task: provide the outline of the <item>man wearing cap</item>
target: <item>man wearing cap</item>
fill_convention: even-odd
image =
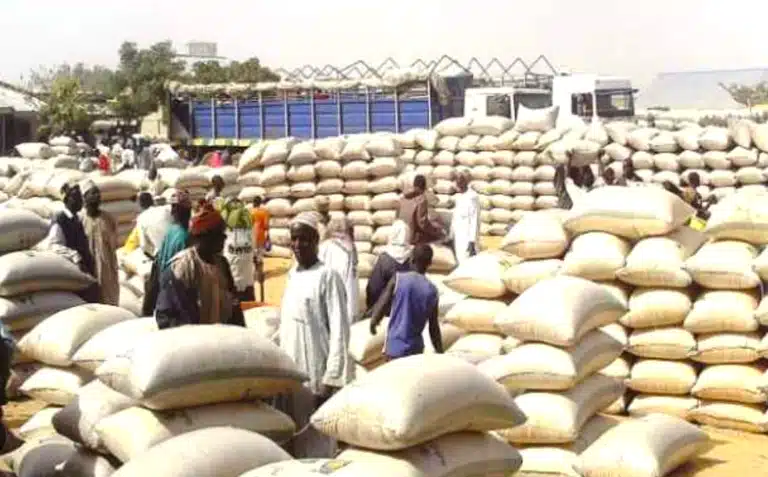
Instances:
[[[156,304],[160,277],[170,264],[172,258],[189,246],[189,226],[192,205],[187,190],[176,190],[170,198],[170,210],[171,222],[155,256],[150,275],[145,282],[145,292],[142,309],[145,316],[152,315]]]
[[[189,232],[192,245],[173,257],[166,269],[160,276],[160,284],[155,313],[155,318],[160,329],[196,324],[230,324],[245,326],[239,302],[236,298],[233,278],[228,264],[222,253],[226,237],[226,224],[220,214],[208,203],[204,203],[198,212],[191,218]]]
[[[292,251],[297,262],[290,271],[282,301],[279,334],[281,348],[294,360],[298,369],[310,378],[303,388],[290,395],[281,396],[276,402],[277,406],[293,418],[298,428],[305,427],[316,408],[332,395],[333,391],[350,383],[354,378],[353,364],[347,353],[350,334],[350,321],[347,316],[346,295],[344,284],[340,275],[318,259],[318,213],[304,212],[295,217],[290,227]],[[297,458],[328,457],[334,455],[335,442],[310,427],[293,440],[293,455]]]
[[[119,245],[118,240],[117,224],[114,218],[106,212],[101,210],[101,195],[99,189],[92,180],[85,180],[81,185],[85,207],[80,216],[88,242],[90,252],[94,262],[95,276],[100,288],[100,303],[118,306],[120,293],[116,252]]]

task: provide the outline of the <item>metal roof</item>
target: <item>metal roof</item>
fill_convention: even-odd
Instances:
[[[735,109],[744,107],[733,101],[729,94],[721,85],[755,85],[762,82],[768,81],[768,68],[755,68],[751,69],[723,70],[677,72],[660,73],[647,89],[640,91],[637,100],[638,107],[644,108],[661,107],[668,107],[672,109]]]
[[[31,95],[26,93],[21,89],[6,83],[0,81],[0,107],[11,108],[16,112],[29,113],[38,113],[43,103]]]

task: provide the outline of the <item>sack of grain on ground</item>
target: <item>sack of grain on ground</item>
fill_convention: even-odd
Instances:
[[[682,360],[686,359],[695,351],[696,345],[696,340],[694,336],[691,332],[679,327],[668,327],[666,328],[638,329],[633,331],[629,338],[629,343],[627,350],[634,355],[643,358],[665,360]]]
[[[566,229],[575,234],[590,232],[604,232],[631,239],[638,239],[650,236],[664,235],[676,229],[687,221],[694,213],[694,209],[672,193],[653,187],[630,187],[606,186],[591,191],[580,201],[576,202],[564,224]]]
[[[733,402],[713,401],[701,401],[698,406],[689,412],[689,418],[695,422],[719,428],[758,433],[768,432],[768,416],[765,411],[765,404],[746,404]]]
[[[616,477],[653,477],[664,476],[706,450],[709,438],[705,432],[679,418],[658,414],[629,420],[607,431],[580,456],[580,460],[576,468],[584,477],[598,477],[608,475]]]
[[[691,359],[701,363],[710,364],[743,364],[752,363],[760,359],[760,353],[762,348],[760,335],[756,333],[742,333],[727,332],[698,335],[696,351],[691,355]]]
[[[47,403],[51,405],[66,406],[74,400],[80,388],[92,379],[92,374],[86,371],[73,368],[65,368],[43,367],[26,379],[20,388],[21,392],[30,397]]]
[[[698,296],[691,311],[684,321],[683,326],[686,330],[696,334],[711,333],[734,332],[744,333],[757,331],[760,325],[755,317],[755,312],[758,306],[758,293],[754,290],[706,290]]]
[[[757,287],[760,283],[760,277],[753,271],[752,264],[758,254],[756,248],[745,242],[729,240],[706,243],[690,258],[686,262],[685,267],[696,283],[706,288],[719,289],[749,289]]]
[[[501,252],[481,252],[481,253],[464,261],[443,281],[446,286],[458,292],[471,297],[492,299],[501,297],[507,293],[503,278],[505,272],[508,268],[521,262],[519,257]]]
[[[593,330],[584,336],[575,346],[568,348],[561,348],[541,343],[531,343],[523,344],[511,350],[505,355],[490,359],[479,364],[478,369],[511,390],[567,390],[575,386],[589,376],[604,368],[619,357],[623,350],[623,344],[601,330]]]
[[[616,275],[619,280],[636,286],[649,287],[665,287],[682,288],[687,287],[692,283],[692,279],[685,267],[685,261],[695,253],[706,240],[706,236],[687,227],[683,227],[666,236],[646,238],[636,243],[627,258],[625,267],[617,271]]]
[[[626,311],[624,305],[611,293],[599,285],[581,278],[562,276],[540,282],[524,292],[503,312],[496,317],[496,325],[501,332],[525,341],[539,341],[559,346],[573,346],[587,333],[596,328],[616,322]]]
[[[102,440],[96,432],[96,426],[103,419],[135,404],[132,399],[109,388],[98,380],[94,380],[80,389],[73,400],[53,417],[52,423],[57,433],[92,450],[101,451],[105,450]]]
[[[693,396],[703,400],[710,400],[734,402],[749,404],[762,404],[768,401],[768,393],[766,395],[765,366],[756,364],[723,364],[706,366],[702,371],[696,383],[691,392]]]
[[[135,319],[135,315],[129,311],[114,306],[98,304],[85,304],[56,313],[32,329],[18,344],[21,351],[26,355],[40,362],[53,366],[65,367],[72,365],[72,358],[79,348],[89,340],[95,334],[119,322]]]
[[[85,304],[83,300],[73,293],[65,292],[38,292],[13,298],[0,298],[0,319],[9,331],[26,330],[31,329],[55,313]]]
[[[625,265],[625,260],[631,249],[630,243],[622,238],[603,232],[590,232],[579,236],[574,239],[563,261],[562,274],[593,280],[614,280],[617,271]]]
[[[647,394],[641,394],[634,397],[627,409],[628,414],[634,418],[638,418],[654,414],[663,414],[676,417],[682,419],[688,420],[690,411],[696,408],[699,404],[699,400],[695,398],[687,396],[655,395]]]
[[[739,240],[760,245],[768,244],[768,206],[765,199],[764,194],[756,196],[745,192],[737,192],[712,207],[711,214],[704,231],[710,237],[723,240]]]
[[[620,324],[632,328],[653,328],[682,325],[693,305],[691,294],[688,290],[675,288],[638,288],[633,291],[629,301],[629,311],[620,318]]]
[[[74,365],[87,370],[94,371],[109,358],[116,356],[138,343],[147,335],[157,331],[157,323],[154,317],[136,318],[118,322],[94,334],[81,346],[77,350],[72,357],[71,360]]]
[[[626,384],[629,388],[640,393],[663,395],[689,395],[697,380],[697,371],[694,365],[686,361],[669,361],[650,359],[638,360],[632,367],[630,377]]]
[[[525,261],[517,265],[511,266],[505,271],[504,278],[505,285],[510,292],[517,294],[521,294],[538,283],[545,280],[553,278],[559,275],[563,265],[563,261],[559,259],[544,259],[540,260],[535,260]]]
[[[400,450],[461,430],[487,431],[514,427],[523,421],[524,417],[505,390],[470,364],[458,358],[442,355],[419,355],[400,359],[388,363],[356,381],[355,385],[343,388],[314,413],[311,420],[313,426],[321,432],[349,444],[376,450]]]
[[[23,251],[10,253],[0,257],[0,296],[7,297],[46,291],[65,291],[76,292],[84,289],[94,283],[94,279],[81,271],[77,266],[61,256],[51,252],[43,252]]]
[[[144,406],[156,410],[175,409],[221,402],[241,401],[251,398],[268,397],[297,388],[305,377],[296,370],[293,361],[273,343],[259,335],[256,331],[233,326],[219,325],[199,325],[158,331],[148,335],[131,349],[107,360],[96,372],[98,378],[113,389],[137,400]],[[209,363],[204,367],[199,366],[199,359]]]
[[[471,333],[461,337],[446,350],[446,353],[452,356],[458,357],[472,364],[479,364],[491,359],[501,356],[505,352],[503,344],[504,340],[503,336],[497,334],[487,333]]]
[[[497,432],[509,442],[516,444],[565,444],[575,441],[585,423],[594,415],[609,405],[624,393],[624,386],[621,381],[601,375],[593,375],[572,389],[561,393],[547,392],[529,392],[516,397],[515,401],[527,418],[524,423],[511,429],[507,429]]]

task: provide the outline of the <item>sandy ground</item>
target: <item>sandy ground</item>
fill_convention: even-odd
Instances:
[[[669,477],[746,477],[768,475],[768,436],[704,427],[711,438],[711,445],[709,450],[697,459],[672,473]],[[266,302],[279,305],[286,279],[286,274],[291,264],[291,260],[267,259],[265,267],[267,277],[265,288],[267,298]],[[9,403],[4,407],[5,421],[10,428],[17,428],[45,406],[42,402],[30,400]],[[500,241],[497,237],[483,239],[482,248],[497,248]]]

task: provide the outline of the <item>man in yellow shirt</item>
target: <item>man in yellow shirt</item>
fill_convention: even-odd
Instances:
[[[253,206],[251,212],[251,221],[253,225],[254,267],[255,280],[259,282],[260,286],[260,297],[261,301],[265,301],[264,284],[263,261],[264,252],[269,250],[271,247],[269,240],[269,225],[270,215],[267,209],[262,206],[263,199],[257,195],[253,200]]]
[[[133,229],[127,239],[122,249],[126,254],[138,249],[141,243],[138,223]],[[154,205],[154,201],[152,195],[146,192],[141,192],[138,197],[138,202],[142,213]]]

